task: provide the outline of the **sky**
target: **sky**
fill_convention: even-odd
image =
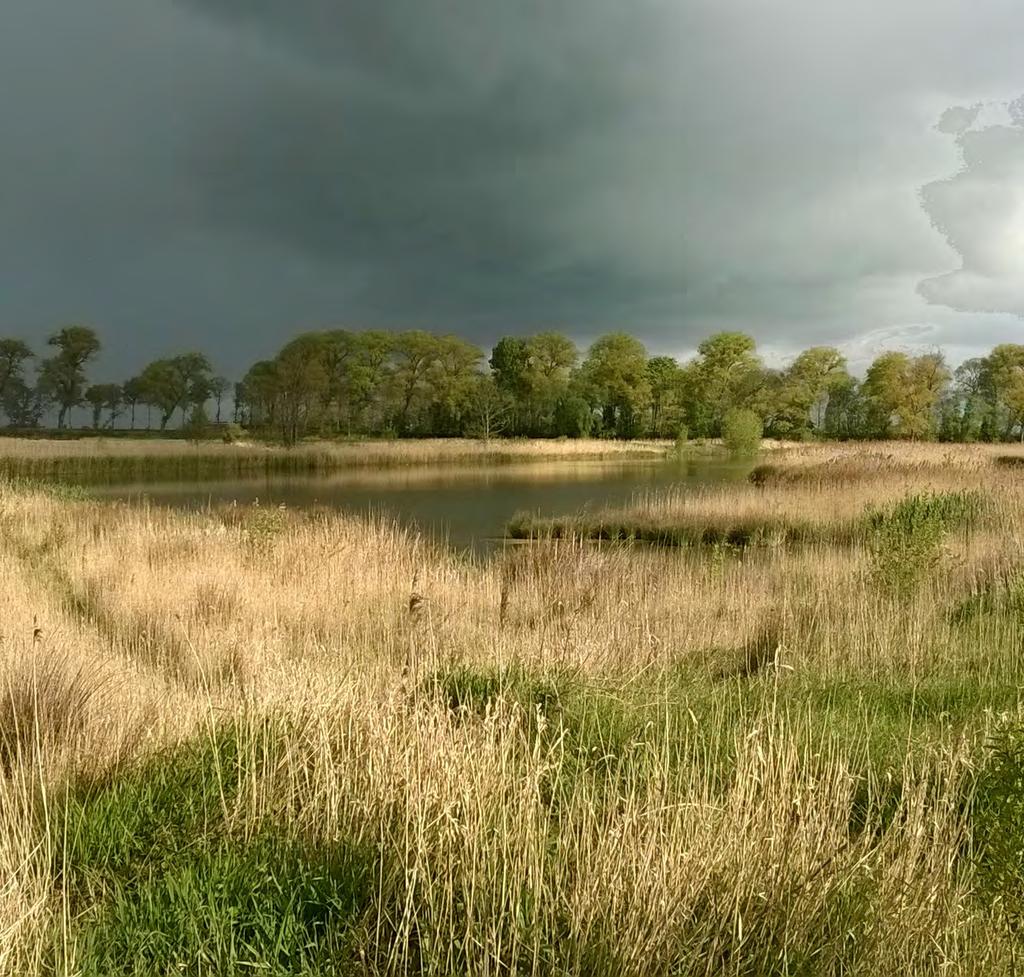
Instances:
[[[0,335],[21,335],[39,348],[59,325],[80,321],[96,326],[106,346],[97,371],[121,380],[153,357],[199,348],[235,379],[298,331],[319,328],[421,328],[459,334],[487,346],[502,335],[560,328],[584,345],[603,332],[622,329],[640,337],[652,352],[687,357],[709,333],[731,328],[753,333],[770,363],[780,363],[808,344],[836,344],[861,368],[880,348],[944,349],[952,363],[1024,336],[1024,8],[1016,0],[91,0],[0,0]]]

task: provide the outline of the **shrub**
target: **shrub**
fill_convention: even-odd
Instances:
[[[281,507],[260,506],[257,501],[249,510],[243,529],[243,540],[253,554],[266,556],[272,550],[277,540],[283,533],[288,524],[286,511]]]
[[[867,511],[872,578],[880,588],[897,597],[908,597],[940,562],[942,545],[947,534],[954,529],[967,528],[974,524],[984,507],[984,497],[978,492],[963,491],[943,493],[923,493],[906,497],[889,509]]]
[[[724,444],[734,456],[753,456],[759,450],[763,433],[762,421],[753,411],[743,408],[732,408],[725,415],[722,428],[722,439]]]
[[[238,442],[244,438],[244,430],[238,423],[230,422],[224,426],[222,433],[222,439],[225,444],[233,444]]]
[[[975,524],[985,507],[985,498],[980,492],[966,490],[955,492],[927,492],[909,496],[901,500],[887,512],[871,513],[870,518],[875,522],[887,521],[901,526],[909,532],[921,525],[936,523],[946,532],[961,528],[969,528]]]

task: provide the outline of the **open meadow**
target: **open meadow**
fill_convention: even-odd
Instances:
[[[81,491],[11,479],[0,485],[0,967],[2,975],[418,975],[871,975],[1016,975],[1024,964],[1024,471],[1020,449],[937,445],[817,445],[773,450],[748,482],[640,497],[630,506],[556,521],[520,517],[511,532],[522,537],[487,559],[453,552],[392,524],[325,511],[230,505],[186,514],[143,504],[99,503]],[[46,459],[96,446],[41,449],[22,441],[6,458],[12,474],[55,474]],[[544,453],[557,448],[495,444],[495,450]]]

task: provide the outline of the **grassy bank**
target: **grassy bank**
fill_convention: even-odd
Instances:
[[[1020,782],[1024,765],[1020,699],[1024,560],[1019,489],[1004,472],[983,485],[861,480],[852,509],[881,503],[870,534],[798,547],[658,549],[590,546],[567,538],[513,548],[485,563],[469,563],[391,526],[337,515],[237,507],[191,514],[78,500],[41,490],[0,486],[0,974],[354,974],[803,975],[1011,974],[1024,915]],[[940,501],[950,493],[978,491],[985,503]],[[934,546],[922,544],[919,528],[939,526]],[[911,579],[892,570],[917,560]]]
[[[0,438],[0,474],[9,477],[126,480],[137,478],[206,478],[272,474],[316,474],[355,468],[377,468],[440,465],[464,466],[527,463],[537,461],[660,458],[670,449],[668,442],[587,440],[520,441],[506,440],[483,441],[459,439],[306,443],[290,449],[252,443],[224,444],[220,443],[138,439],[36,440]]]
[[[735,546],[808,544],[843,545],[872,536],[876,516],[912,495],[987,497],[997,506],[1012,508],[1021,502],[1017,467],[1007,463],[1006,449],[933,445],[882,446],[868,444],[844,446],[821,445],[778,448],[752,469],[747,484],[707,487],[697,491],[685,488],[636,497],[631,504],[556,517],[520,513],[505,529],[511,539],[566,538],[612,541],[641,541],[667,546],[731,545]],[[994,513],[994,522],[1016,518],[1012,511]],[[982,514],[971,509],[972,520]]]

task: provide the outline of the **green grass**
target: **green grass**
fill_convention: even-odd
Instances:
[[[1024,727],[1019,722],[1009,721],[998,727],[989,742],[986,761],[979,774],[971,815],[974,838],[974,862],[979,897],[990,911],[999,916],[1015,941],[1024,941]]]
[[[53,871],[66,893],[74,922],[73,963],[83,977],[170,974],[228,974],[307,975],[350,972],[354,953],[351,937],[369,902],[375,867],[375,854],[343,840],[329,846],[309,844],[284,827],[268,822],[249,835],[233,824],[230,815],[244,778],[273,761],[273,730],[268,725],[258,739],[238,728],[228,729],[114,774],[104,782],[73,786],[62,809],[66,844]]]
[[[978,736],[993,715],[1015,711],[1023,699],[1021,687],[998,676],[974,678],[950,671],[933,672],[912,686],[899,676],[868,679],[857,673],[824,675],[768,671],[753,675],[682,663],[669,672],[623,684],[589,684],[567,672],[537,675],[517,666],[502,670],[458,666],[428,678],[425,691],[442,699],[458,718],[481,717],[502,706],[520,710],[526,734],[559,745],[564,790],[571,790],[579,776],[586,775],[598,791],[615,787],[616,770],[628,768],[635,774],[645,754],[668,760],[681,775],[697,763],[704,773],[717,767],[713,780],[724,786],[732,773],[737,739],[753,726],[787,726],[791,732],[801,730],[808,758],[827,744],[867,780],[900,774],[902,760],[936,746]],[[743,649],[712,649],[709,657],[742,660]]]
[[[992,627],[996,622],[1004,623],[1024,619],[1024,570],[1014,569],[994,579],[981,581],[974,590],[957,603],[949,613],[950,621],[959,626]]]
[[[974,528],[986,510],[987,500],[983,493],[973,490],[948,492],[926,492],[909,495],[889,507],[871,508],[866,513],[867,525],[873,530],[891,530],[906,536],[922,530],[934,527],[944,532]]]
[[[986,497],[976,490],[939,493],[928,492],[911,495],[886,508],[868,508],[865,518],[871,555],[871,572],[873,580],[880,589],[898,598],[908,597],[940,563],[943,540],[952,532],[969,530],[979,522],[986,508]]]
[[[280,720],[242,720],[100,777],[71,784],[56,814],[64,844],[53,865],[54,884],[65,896],[71,926],[66,940],[54,932],[53,969],[94,977],[184,974],[357,975],[374,963],[359,955],[374,919],[393,920],[404,890],[381,894],[377,881],[393,877],[393,852],[340,838],[324,844],[296,833],[294,811],[245,817],[245,798],[284,762],[284,742],[296,731]],[[415,694],[436,699],[458,722],[479,723],[496,710],[518,709],[528,742],[559,757],[539,789],[553,830],[581,796],[610,811],[658,769],[684,785],[693,777],[725,797],[733,787],[739,741],[753,727],[784,729],[799,741],[809,777],[818,758],[841,755],[857,779],[849,827],[851,839],[865,831],[882,846],[888,830],[899,830],[906,757],[926,756],[931,747],[983,729],[988,713],[1016,708],[1017,688],[940,673],[910,688],[896,680],[803,676],[770,670],[752,675],[717,676],[706,668],[684,664],[622,684],[594,684],[565,669],[541,673],[517,666],[498,670],[457,665],[427,678]],[[714,932],[730,888],[711,879],[679,933],[677,968],[718,966],[740,974],[849,973],[871,957],[874,878],[855,873],[832,879],[816,918],[800,920],[801,939],[794,939],[791,896],[779,891],[740,908],[751,929],[742,939],[723,928],[715,946],[701,946],[695,934]],[[1022,873],[999,852],[1017,853],[1024,764],[1019,738],[995,742],[980,767],[978,801],[963,798],[977,824],[977,841],[965,854],[1004,900],[1020,897]],[[609,973],[623,948],[594,933],[585,943],[560,940],[555,918],[538,935],[538,973]],[[528,927],[535,911],[526,905],[519,926]],[[406,959],[433,952],[425,942]]]

